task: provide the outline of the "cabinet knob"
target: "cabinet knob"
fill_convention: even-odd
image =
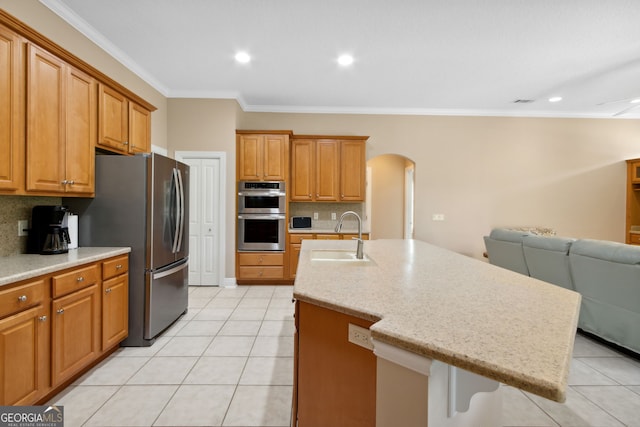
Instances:
[[[75,184],[75,181],[74,180],[70,180],[69,179],[68,184],[71,185]]]
[[[64,308],[61,308],[57,310],[56,313],[59,314],[63,314],[64,312]]]
[[[78,281],[76,282],[82,282],[84,281],[84,277],[83,276],[79,276],[76,280]]]
[[[127,141],[123,141],[123,145],[127,146],[128,144],[129,146],[129,142]]]
[[[263,275],[263,271],[261,269],[259,272],[259,276],[262,276]]]
[[[313,195],[309,194],[308,197],[311,198],[312,196]]]
[[[341,194],[341,198],[344,199],[344,194]]]
[[[106,294],[111,293],[112,289],[111,288],[107,288],[105,291]]]
[[[63,185],[65,185],[69,182],[65,179],[61,181],[62,186]]]
[[[122,264],[118,264],[115,266],[116,270],[118,270],[122,268]]]
[[[42,322],[46,321],[47,320],[47,316],[45,315],[38,317],[38,320]]]
[[[261,256],[258,261],[260,263],[264,262],[263,261],[263,257]]]
[[[27,301],[27,297],[26,295],[22,295],[18,297],[18,301],[23,302]]]

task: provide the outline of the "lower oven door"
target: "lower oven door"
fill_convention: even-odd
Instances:
[[[240,214],[237,221],[238,227],[238,251],[285,251],[285,214]]]

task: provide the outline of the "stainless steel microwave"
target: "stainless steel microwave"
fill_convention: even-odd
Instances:
[[[240,181],[238,184],[238,214],[247,214],[251,213],[258,214],[286,214],[286,194],[284,181]]]

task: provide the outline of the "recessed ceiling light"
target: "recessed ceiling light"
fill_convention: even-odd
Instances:
[[[548,99],[548,101],[553,103],[561,101],[563,98],[559,96],[553,96]]]
[[[236,53],[235,58],[236,61],[240,63],[246,63],[250,62],[251,58],[249,54],[243,51]]]
[[[637,98],[632,100],[629,102],[633,104],[640,103],[640,98]]]
[[[351,65],[354,61],[354,58],[350,55],[346,54],[342,54],[344,55],[339,56],[337,60],[340,65],[343,66],[347,66]]]

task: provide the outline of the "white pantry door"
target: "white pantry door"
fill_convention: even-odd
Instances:
[[[215,153],[185,152],[176,152],[176,159],[190,165],[189,214],[189,285],[202,286],[219,286],[223,285],[224,247],[224,231],[221,215],[224,208],[222,204],[224,200],[224,159]]]

